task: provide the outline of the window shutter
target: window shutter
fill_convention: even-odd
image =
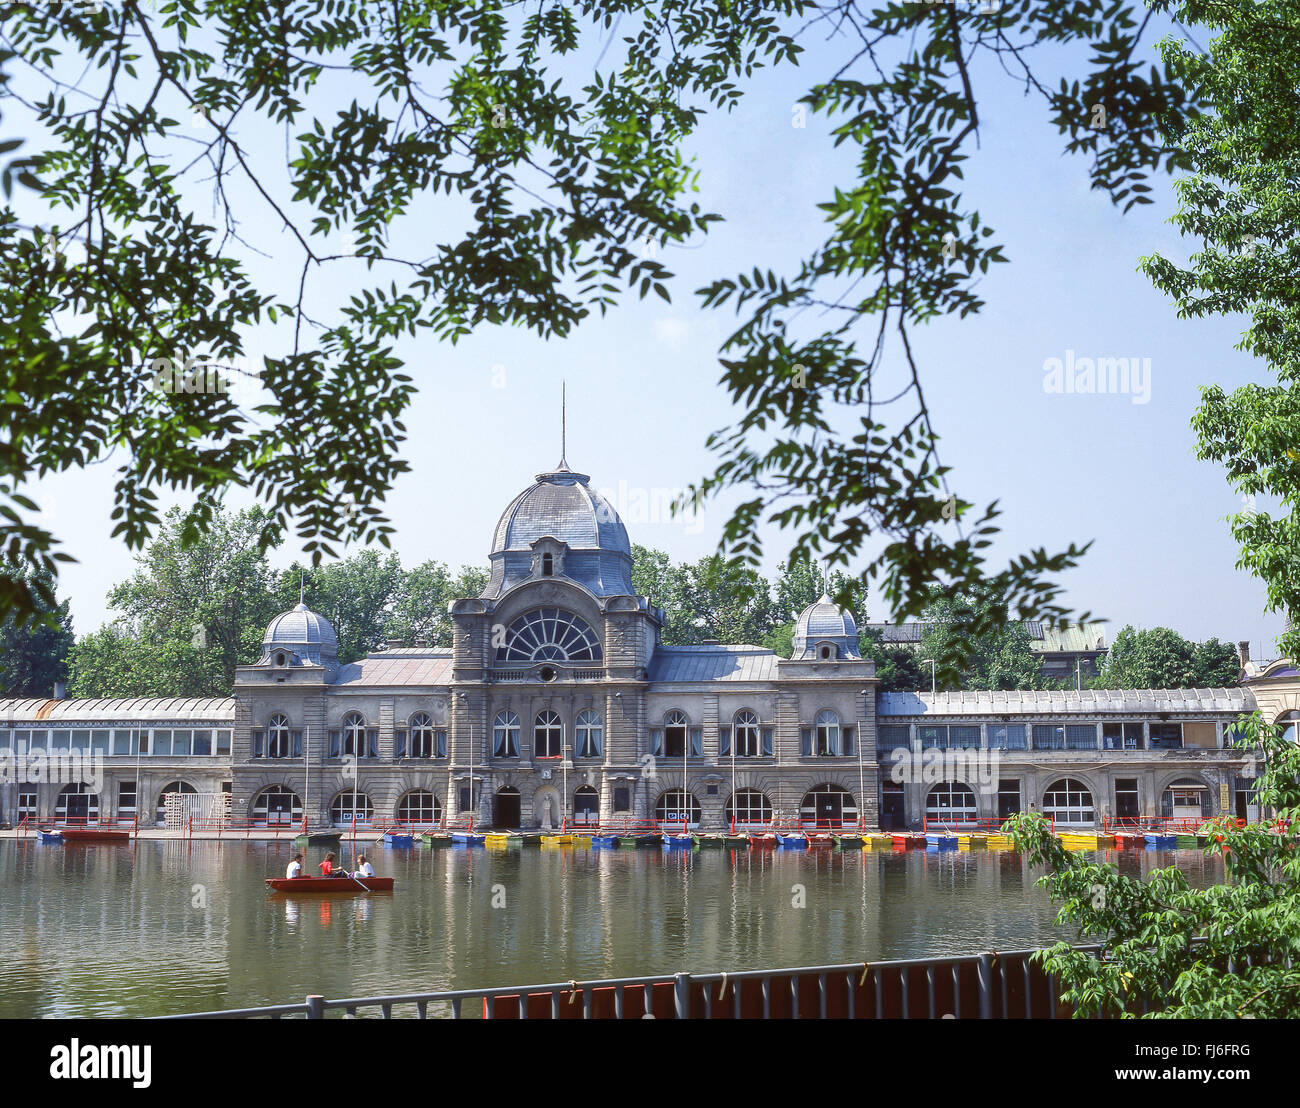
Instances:
[[[252,732],[252,757],[258,758],[263,756],[264,741],[263,732],[258,730]]]
[[[762,755],[766,757],[771,757],[774,753],[774,735],[772,727],[763,727],[761,733],[762,751]]]
[[[729,756],[731,751],[731,731],[730,727],[719,727],[719,756],[724,757]]]
[[[394,757],[403,759],[406,755],[406,748],[407,734],[405,730],[396,730],[394,737]]]
[[[804,756],[811,756],[813,744],[813,728],[801,728],[801,746],[800,753]]]

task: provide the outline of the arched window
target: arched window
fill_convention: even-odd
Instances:
[[[566,661],[599,661],[603,657],[599,640],[588,624],[576,615],[557,608],[541,608],[525,614],[511,623],[506,632],[504,644],[497,649],[496,658],[497,662]]]
[[[840,829],[853,826],[858,821],[858,806],[851,793],[840,785],[825,783],[816,786],[803,797],[800,814],[801,824],[805,827]]]
[[[953,782],[941,782],[932,788],[927,796],[926,807],[926,815],[928,820],[947,825],[962,823],[971,823],[977,820],[978,816],[976,797],[973,791],[964,784]]]
[[[738,829],[752,829],[770,824],[773,818],[773,807],[766,794],[756,789],[739,789],[728,801],[726,807],[726,819],[729,826],[733,821]]]
[[[684,818],[689,826],[698,826],[702,813],[702,808],[697,798],[691,792],[675,789],[662,793],[655,804],[655,818],[658,822],[680,825]]]
[[[434,728],[431,716],[425,712],[417,712],[409,720],[410,747],[411,757],[424,758],[432,758],[434,754]]]
[[[536,758],[559,758],[562,753],[563,728],[559,714],[547,709],[536,716],[534,728],[534,752]]]
[[[599,815],[599,797],[595,788],[590,786],[581,786],[574,792],[573,813],[574,824],[581,826],[586,826],[598,823]]]
[[[664,756],[680,758],[685,755],[689,724],[687,717],[683,711],[673,709],[667,712],[664,718]]]
[[[290,725],[287,716],[282,713],[277,713],[269,719],[267,728],[268,752],[268,757],[275,758],[288,758],[292,756]]]
[[[1300,740],[1300,711],[1290,711],[1280,716],[1277,722],[1277,726],[1282,729],[1283,737],[1286,741],[1294,743]]]
[[[733,720],[735,751],[736,757],[757,757],[760,752],[760,733],[758,716],[752,711],[747,709],[736,713]]]
[[[330,808],[330,819],[333,826],[350,827],[354,824],[359,827],[366,827],[372,823],[374,814],[373,804],[366,793],[343,790],[333,798]]]
[[[1189,778],[1183,778],[1173,782],[1164,790],[1161,800],[1161,814],[1166,817],[1198,821],[1208,815],[1209,799],[1209,791],[1205,783]]]
[[[438,824],[442,817],[442,806],[436,795],[427,790],[416,789],[407,792],[400,798],[396,807],[396,820],[403,825],[430,826]]]
[[[839,717],[834,711],[824,710],[818,713],[815,723],[816,754],[824,756],[838,756],[841,752],[841,738]]]
[[[1090,790],[1081,782],[1075,779],[1065,778],[1056,781],[1049,786],[1043,797],[1042,814],[1057,823],[1069,825],[1090,825],[1096,822],[1094,803]]]
[[[578,714],[575,727],[577,753],[577,757],[592,758],[603,756],[603,722],[600,714],[593,710],[584,710]]]
[[[303,815],[301,798],[288,787],[281,785],[273,785],[264,790],[255,798],[251,812],[252,826],[283,827],[295,826],[301,821]]]
[[[364,757],[367,752],[367,731],[364,717],[359,713],[354,712],[348,714],[344,720],[343,727],[343,754]]]
[[[511,711],[504,711],[497,714],[493,724],[493,756],[500,758],[517,758],[519,754],[519,743],[520,721],[518,716]]]
[[[169,795],[197,795],[197,789],[192,785],[184,781],[176,780],[166,785],[160,790],[156,810],[156,823],[160,825],[167,825],[167,799]],[[178,812],[175,823],[176,828],[184,825],[184,814]]]
[[[56,799],[55,816],[56,822],[76,827],[98,824],[99,812],[99,794],[92,791],[87,783],[69,784],[62,788]]]

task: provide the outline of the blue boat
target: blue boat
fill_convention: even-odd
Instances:
[[[464,846],[480,846],[485,844],[485,836],[481,834],[466,832],[452,832],[451,839],[453,845]]]
[[[619,840],[620,836],[616,834],[610,834],[602,835],[598,834],[591,837],[591,846],[594,848],[617,848],[619,844]]]
[[[808,840],[806,836],[801,833],[785,834],[787,833],[777,833],[777,842],[778,848],[791,849],[807,849],[808,845]]]
[[[1174,834],[1166,834],[1149,832],[1144,835],[1145,844],[1147,849],[1171,850],[1176,848],[1178,837]]]
[[[62,843],[64,840],[62,834],[56,830],[48,830],[38,829],[38,837],[39,841],[47,843]]]
[[[665,848],[679,848],[692,849],[695,845],[693,837],[689,834],[682,835],[676,834],[664,833],[663,838],[663,844]]]
[[[926,849],[945,850],[954,850],[958,848],[959,842],[956,834],[948,833],[926,832]]]
[[[414,842],[414,834],[402,834],[390,832],[385,832],[384,837],[384,842],[386,846],[398,848],[409,848],[413,846]]]

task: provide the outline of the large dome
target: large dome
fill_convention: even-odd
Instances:
[[[482,597],[494,598],[531,577],[534,571],[534,545],[540,540],[550,538],[568,547],[559,575],[579,583],[597,596],[631,595],[631,546],[627,531],[611,503],[589,487],[589,475],[571,471],[562,460],[557,469],[536,475],[535,483],[516,496],[504,511],[494,531],[490,556],[491,574]]]
[[[263,639],[263,659],[278,649],[293,651],[303,660],[318,664],[337,662],[338,646],[336,631],[328,620],[307,608],[301,601],[294,609],[276,616],[268,626]]]
[[[538,474],[534,484],[518,495],[505,510],[496,527],[491,552],[527,551],[537,539],[548,536],[568,544],[572,550],[604,550],[630,555],[631,549],[627,532],[616,511],[600,494],[589,488],[587,475],[561,468],[553,472]]]

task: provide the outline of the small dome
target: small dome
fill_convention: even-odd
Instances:
[[[565,543],[573,550],[600,550],[630,555],[631,547],[627,532],[615,509],[598,493],[588,487],[589,477],[563,467],[553,472],[538,474],[534,484],[517,496],[506,509],[496,526],[491,552],[527,551],[537,539],[548,536]]]
[[[263,641],[263,661],[267,660],[273,650],[284,649],[296,653],[303,661],[320,664],[337,662],[338,642],[335,630],[328,620],[308,609],[301,601],[294,609],[276,616],[268,626]]]
[[[859,638],[855,620],[850,613],[836,605],[825,592],[819,600],[805,609],[798,617],[793,637],[792,659],[816,658],[818,643],[828,644],[836,648],[835,656],[839,658],[859,658]]]

